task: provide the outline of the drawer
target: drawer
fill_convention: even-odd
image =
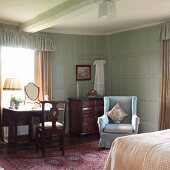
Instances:
[[[91,117],[82,118],[82,124],[85,125],[95,125],[97,122],[97,115],[96,117],[90,118]]]
[[[98,106],[98,108],[97,106],[95,110],[98,112],[104,112],[104,107],[102,106]]]
[[[90,125],[86,126],[82,126],[82,133],[86,133],[90,132],[91,133],[98,132],[98,128],[97,124],[95,125],[88,126]]]
[[[103,106],[104,105],[104,101],[103,100],[99,100],[95,102],[95,104],[98,108],[98,106]]]
[[[28,112],[23,114],[22,112],[18,112],[18,114],[14,113],[12,114],[16,114],[15,115],[13,120],[17,122],[14,122],[18,125],[27,125],[29,121],[29,113]]]
[[[82,108],[95,108],[95,104],[94,101],[82,101]]]
[[[95,113],[95,109],[93,108],[82,108],[82,113],[83,117],[85,115],[94,115]]]

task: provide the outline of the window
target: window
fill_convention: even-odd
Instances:
[[[24,91],[24,86],[28,84],[30,82],[34,82],[34,51],[29,49],[4,47],[2,47],[1,50],[1,56],[2,62],[1,60],[2,66],[2,83],[4,83],[5,79],[8,78],[17,78],[19,79],[21,83],[22,89],[21,91],[12,91],[14,92],[8,91],[3,91],[3,96],[2,94],[3,102],[3,106],[9,106],[9,102],[11,94],[13,94],[18,95],[16,96],[23,99],[25,98]]]

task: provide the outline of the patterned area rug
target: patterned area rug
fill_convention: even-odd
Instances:
[[[106,161],[109,151],[110,150],[99,149],[97,146],[97,142],[95,141],[96,142],[92,142],[85,144],[81,144],[68,147],[65,150],[65,156],[61,156],[61,152],[56,150],[57,151],[52,150],[52,148],[47,150],[46,153],[46,158],[41,158],[41,151],[38,152],[38,154],[32,151],[29,152],[31,153],[22,153],[18,154],[10,155],[10,157],[1,157],[0,160],[0,166],[4,168],[6,170],[102,170]]]

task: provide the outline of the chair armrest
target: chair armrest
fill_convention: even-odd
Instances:
[[[99,129],[99,133],[100,133],[104,130],[103,129],[109,122],[108,116],[106,114],[102,115],[104,116],[98,117],[98,121],[97,121]]]
[[[133,115],[132,118],[132,126],[134,130],[134,133],[137,134],[138,133],[138,129],[140,122],[140,118],[135,115]]]

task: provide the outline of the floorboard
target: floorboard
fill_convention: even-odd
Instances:
[[[28,140],[26,140],[26,137],[19,137],[17,140],[20,142],[18,143],[17,143],[15,147],[9,148],[7,144],[3,144],[1,141],[0,146],[0,155],[1,155],[0,157],[7,156],[13,154],[17,154],[15,153],[19,154],[21,152],[30,152],[30,150],[34,150],[35,148],[35,142],[28,142]],[[98,141],[99,139],[99,135],[97,134],[86,135],[82,136],[78,136],[71,134],[67,134],[65,137],[65,147],[69,147],[69,146],[81,144],[86,143],[93,141]]]

